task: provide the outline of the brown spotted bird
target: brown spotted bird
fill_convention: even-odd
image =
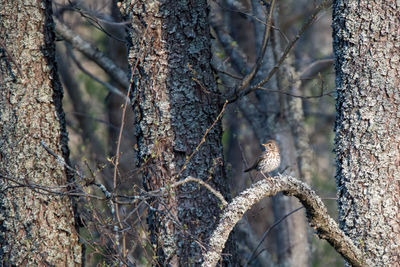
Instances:
[[[263,174],[267,174],[278,168],[280,164],[280,153],[279,148],[277,144],[274,140],[270,140],[263,144],[261,145],[265,147],[265,150],[259,157],[255,163],[249,168],[244,171],[247,172],[255,169],[263,173]]]

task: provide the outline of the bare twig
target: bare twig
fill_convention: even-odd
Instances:
[[[315,76],[329,68],[333,65],[333,59],[320,59],[322,60],[317,60],[313,62],[304,69],[300,74],[300,79],[302,82],[301,87],[305,86],[308,82],[312,80],[314,76]]]
[[[319,73],[332,66],[333,62],[333,59],[331,58],[327,59],[323,59],[317,60],[308,65],[301,73],[300,76],[300,80],[304,80],[309,79]]]
[[[22,72],[19,65],[17,63],[14,58],[8,51],[5,45],[2,41],[1,39],[0,41],[0,45],[1,49],[5,52],[10,61],[12,61],[17,69],[18,72],[22,79],[24,76]]]
[[[183,180],[176,182],[170,186],[172,188],[177,187],[186,183],[191,182],[195,182],[203,186],[213,194],[221,201],[222,205],[222,206],[226,206],[228,204],[222,194],[213,188],[208,184],[202,180],[200,179],[189,176]],[[168,190],[169,188],[167,187],[163,187],[165,188],[161,188],[158,190],[156,191],[164,192]]]
[[[260,89],[263,85],[269,81],[278,70],[287,57],[289,53],[293,47],[306,30],[310,27],[315,20],[320,11],[326,7],[330,2],[330,0],[324,0],[314,11],[312,15],[302,27],[298,33],[295,37],[286,47],[283,53],[278,62],[274,67],[268,74],[265,79],[264,79],[255,85],[248,88],[248,89],[241,91],[229,98],[228,102],[230,103],[234,102],[240,98],[256,90]]]
[[[43,140],[41,140],[40,143],[41,146],[50,154],[58,160],[56,161],[60,164],[59,165],[63,166],[69,170],[76,174],[81,178],[84,179],[84,176],[76,170],[67,164],[64,159],[56,154],[45,144]]]
[[[88,22],[111,38],[120,42],[125,43],[126,40],[122,39],[119,38],[107,30],[102,26],[100,22],[107,24],[122,26],[124,26],[126,24],[132,23],[131,21],[127,21],[122,23],[120,22],[117,23],[112,21],[99,18],[97,15],[93,15],[85,11],[80,10],[79,12],[83,18],[86,18]]]
[[[221,70],[216,67],[212,65],[212,67],[214,71],[230,77],[234,79],[239,80],[243,79],[243,77],[235,75],[235,74],[222,70]]]
[[[3,177],[6,179],[15,182],[18,186],[27,187],[33,190],[38,189],[50,194],[58,195],[81,196],[89,197],[101,200],[108,200],[118,204],[133,204],[139,200],[144,201],[150,197],[161,196],[169,192],[170,189],[180,186],[189,182],[195,182],[203,186],[218,198],[221,202],[222,206],[226,206],[227,202],[222,195],[222,194],[213,188],[208,184],[202,180],[188,175],[188,177],[165,187],[162,187],[156,190],[150,191],[142,191],[142,195],[136,196],[129,196],[117,195],[107,190],[105,186],[99,183],[94,182],[95,177],[92,177],[91,182],[86,185],[94,185],[100,189],[106,198],[99,198],[99,197],[84,193],[66,192],[60,191],[68,187],[73,187],[76,185],[77,181],[69,183],[65,185],[53,186],[46,186],[29,183],[24,179],[20,179],[7,177]],[[84,174],[79,172],[70,166],[59,156],[53,151],[41,140],[41,146],[51,155],[56,158],[59,164],[79,176],[82,180],[86,181],[87,179]],[[128,202],[119,201],[118,198],[132,199]]]
[[[317,95],[306,96],[298,95],[293,94],[285,91],[279,90],[275,90],[267,88],[261,87],[259,89],[267,91],[274,93],[277,93],[286,95],[292,97],[306,99],[320,98],[324,96],[332,96],[335,91],[330,91],[326,93],[324,93],[321,89],[321,93]]]
[[[284,216],[280,218],[280,219],[270,226],[267,229],[264,233],[257,246],[253,251],[252,255],[249,258],[245,266],[247,266],[259,255],[257,254],[256,256],[256,252],[272,229],[278,225],[284,220],[291,215],[304,208],[305,207],[300,207],[293,210]]]
[[[117,95],[121,97],[125,100],[126,98],[125,94],[124,94],[114,86],[112,84],[105,82],[101,80],[91,73],[85,68],[82,65],[77,59],[74,54],[72,50],[69,54],[71,57],[71,58],[76,65],[80,70],[91,78],[105,87],[112,93]]]
[[[114,161],[113,187],[113,192],[117,191],[116,190],[117,184],[118,164],[119,165],[120,150],[122,138],[125,122],[126,111],[129,101],[129,96],[132,90],[133,82],[132,82],[138,65],[139,63],[139,59],[141,58],[137,58],[137,59],[134,66],[132,67],[132,71],[128,90],[127,91],[125,103],[123,106],[120,129]],[[119,214],[118,203],[115,203],[116,215],[119,224],[122,229],[122,225],[121,220]],[[143,38],[147,33],[147,31],[150,26],[150,23],[145,30],[142,37],[141,45],[143,45],[144,38]],[[125,245],[125,239],[124,241],[123,239],[124,243]],[[115,231],[118,231],[118,227],[117,230]],[[113,226],[116,227],[118,226]]]
[[[186,158],[185,162],[180,170],[176,176],[177,177],[179,177],[185,169],[186,169],[187,165],[191,159],[199,149],[201,146],[206,140],[207,135],[221,118],[225,110],[226,106],[229,103],[226,101],[222,108],[221,112],[219,113],[217,117],[212,124],[206,131],[201,140],[193,152],[192,152],[190,156]]]
[[[266,50],[269,37],[272,23],[272,19],[274,7],[276,2],[276,0],[272,0],[267,21],[267,25],[265,26],[264,35],[262,43],[260,55],[258,56],[257,61],[255,65],[242,81],[237,91],[241,91],[247,87],[256,75],[264,60]]]
[[[124,43],[126,40],[121,39],[105,29],[101,24],[104,24],[123,27],[132,22],[130,21],[117,22],[113,20],[108,14],[105,14],[96,10],[92,10],[84,5],[82,1],[77,1],[73,2],[69,1],[69,4],[65,5],[55,3],[57,8],[54,16],[58,18],[61,18],[64,12],[68,11],[72,11],[77,12],[84,18],[93,26],[103,32],[108,36],[113,39]]]

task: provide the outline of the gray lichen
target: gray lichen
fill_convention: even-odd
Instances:
[[[36,266],[41,265],[45,262],[51,265],[76,266],[81,264],[81,249],[76,231],[71,201],[68,197],[63,197],[41,194],[24,187],[17,187],[8,179],[17,179],[24,183],[52,186],[64,184],[68,181],[64,168],[40,146],[40,140],[45,141],[54,152],[68,159],[68,151],[64,115],[61,108],[62,89],[57,76],[54,58],[55,50],[51,19],[51,1],[43,1],[28,5],[23,1],[2,1],[2,7],[0,11],[0,35],[6,37],[2,40],[10,55],[1,58],[0,67],[1,71],[0,98],[0,191],[2,195],[0,199],[0,259],[3,264],[15,266],[25,265]]]
[[[184,165],[187,159],[200,143],[205,132],[212,124],[220,111],[217,89],[210,65],[211,56],[209,38],[209,27],[206,14],[207,5],[206,1],[129,1],[122,4],[122,12],[133,19],[131,32],[132,46],[129,53],[129,60],[132,67],[138,59],[139,61],[135,74],[137,85],[133,93],[135,114],[136,133],[138,142],[138,164],[143,167],[143,178],[146,189],[150,190],[173,183],[176,179],[183,178],[189,175],[204,180],[209,178],[209,170],[213,167],[210,183],[226,196],[228,192],[223,169],[217,162],[222,162],[221,126],[220,122],[210,131],[205,142],[189,161],[179,177],[175,177]],[[152,240],[158,250],[159,260],[164,264],[163,258],[170,260],[172,265],[178,261],[183,265],[201,262],[203,257],[201,248],[193,242],[191,235],[205,242],[216,224],[215,218],[220,214],[218,200],[196,184],[189,183],[180,187],[178,192],[170,195],[163,205],[155,205],[159,212],[149,214],[150,229],[152,233]],[[179,230],[170,218],[161,214],[167,209],[186,231]]]
[[[399,52],[398,45],[400,41],[399,26],[400,9],[399,2],[375,1],[335,1],[333,14],[334,46],[336,61],[336,83],[338,95],[337,103],[336,140],[335,138],[338,169],[337,172],[338,202],[340,210],[339,217],[343,229],[363,251],[366,257],[366,266],[395,266],[399,261],[400,228],[398,224],[400,219],[400,193],[398,182],[400,175],[400,115],[400,97],[400,65],[397,59]]]

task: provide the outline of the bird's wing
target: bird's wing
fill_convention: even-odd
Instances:
[[[244,171],[245,172],[247,172],[256,168],[258,165],[261,159],[261,157],[259,157],[255,163],[249,168]]]

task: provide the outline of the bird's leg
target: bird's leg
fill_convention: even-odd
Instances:
[[[272,176],[269,173],[266,173],[266,175],[263,172],[260,173],[263,175],[266,180],[267,178],[272,178]],[[267,175],[267,176],[266,175]]]
[[[255,180],[251,173],[252,172],[249,172],[249,176],[252,184],[253,183],[254,183]]]

